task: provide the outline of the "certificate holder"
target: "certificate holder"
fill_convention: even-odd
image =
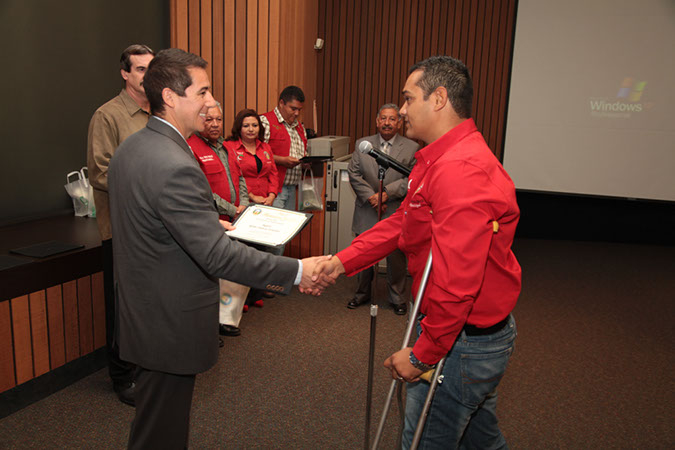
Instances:
[[[225,232],[229,237],[249,243],[257,244],[269,247],[279,247],[283,246],[296,236],[309,222],[313,216],[312,214],[282,209],[274,207],[256,204],[248,206],[238,217],[233,224],[237,229]]]

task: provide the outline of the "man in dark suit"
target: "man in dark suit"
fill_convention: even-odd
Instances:
[[[118,322],[116,337],[121,358],[136,364],[136,415],[130,431],[129,448],[187,448],[191,402],[196,374],[207,370],[216,363],[218,348],[218,330],[219,278],[287,294],[294,284],[300,284],[301,291],[318,294],[320,289],[311,284],[310,277],[318,258],[301,261],[260,252],[229,239],[219,221],[209,185],[186,141],[193,133],[204,129],[207,108],[217,105],[211,94],[205,61],[198,56],[176,49],[161,51],[148,67],[144,83],[152,114],[146,127],[128,138],[116,151],[109,168],[109,188],[112,224]]]
[[[361,142],[367,141],[404,165],[411,166],[415,163],[414,153],[420,148],[417,143],[398,134],[401,124],[399,108],[392,103],[381,106],[376,119],[377,134],[359,139],[356,143],[356,149],[353,153],[348,168],[350,183],[356,195],[355,209],[353,217],[352,230],[357,236],[374,226],[378,219],[379,192],[378,163],[371,157],[358,151]],[[389,302],[393,305],[394,312],[399,315],[404,315],[407,310],[406,302],[403,297],[406,279],[406,262],[405,255],[397,249],[387,257],[387,281]],[[382,197],[383,208],[382,219],[390,216],[400,205],[407,192],[408,178],[390,168],[385,174]],[[358,278],[359,285],[353,298],[346,307],[353,309],[364,303],[370,301],[372,280],[374,276],[374,269],[371,267],[359,273]]]

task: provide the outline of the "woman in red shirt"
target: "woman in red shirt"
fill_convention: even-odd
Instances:
[[[224,146],[231,152],[235,153],[241,174],[246,182],[250,202],[263,205],[272,206],[274,199],[277,195],[278,186],[277,169],[270,146],[264,142],[265,131],[256,110],[244,109],[236,115],[230,136],[224,142]],[[256,289],[251,289],[244,309],[245,313],[251,303],[259,307],[263,307],[263,297],[272,298],[274,294]],[[258,250],[269,251],[269,249],[254,245]]]
[[[241,173],[246,181],[250,202],[271,206],[277,194],[278,185],[277,170],[270,146],[264,142],[264,129],[257,112],[251,109],[244,109],[237,114],[229,137],[225,140],[224,145],[236,154]]]

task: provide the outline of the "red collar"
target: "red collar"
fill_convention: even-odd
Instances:
[[[463,139],[470,134],[477,131],[476,125],[471,117],[449,131],[438,139],[425,147],[417,151],[415,157],[418,162],[423,161],[425,162],[427,166],[432,164],[439,158]]]

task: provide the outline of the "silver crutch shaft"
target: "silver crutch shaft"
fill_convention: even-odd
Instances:
[[[438,384],[442,382],[442,371],[447,357],[443,357],[437,364],[431,377],[429,390],[426,397],[422,412],[421,412],[410,449],[411,450],[416,450],[420,442],[427,416]]]
[[[419,288],[411,311],[409,317],[408,322],[401,349],[406,348],[409,344],[412,334],[416,324],[416,319],[419,312],[421,302],[426,288],[432,265],[432,251],[430,248],[428,258],[426,262]],[[379,444],[395,390],[397,384],[400,380],[393,380],[390,387],[389,393],[385,402],[385,406],[383,412],[371,450],[376,450]]]

